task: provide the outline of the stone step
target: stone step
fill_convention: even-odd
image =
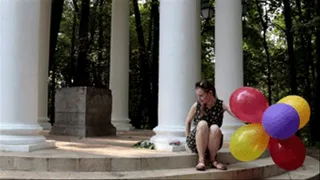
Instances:
[[[110,172],[131,171],[152,170],[169,169],[192,168],[197,164],[197,155],[185,152],[168,154],[159,152],[155,152],[151,154],[146,153],[152,151],[147,151],[143,154],[131,156],[116,156],[116,151],[114,156],[104,155],[91,153],[77,152],[58,150],[43,150],[30,153],[20,153],[0,152],[0,170],[31,171],[65,172]],[[240,162],[234,158],[228,149],[221,149],[218,155],[218,161],[227,164],[231,164]],[[268,150],[260,158],[270,157],[269,156]]]
[[[265,179],[276,180],[280,180],[278,179],[287,180],[297,179],[310,180],[318,180],[320,179],[319,170],[320,165],[319,161],[313,158],[309,157],[307,157],[305,162],[304,162],[303,166],[293,171],[289,171],[279,175],[267,178]]]
[[[195,168],[187,168],[163,170],[128,171],[120,172],[41,172],[19,171],[0,171],[0,179],[13,180],[26,180],[24,179],[33,180],[56,179],[62,180],[73,179],[82,180],[97,179],[95,180],[120,179],[230,179],[299,179],[303,180],[319,178],[319,161],[309,157],[307,157],[303,166],[294,171],[287,172],[274,164],[271,158],[266,158],[248,162],[243,162],[235,163],[229,166],[227,171],[223,171],[214,169],[208,169],[205,171],[196,171]]]
[[[279,168],[274,164],[271,158],[264,158],[249,162],[240,162],[232,164],[228,166],[228,170],[224,171],[219,170],[215,169],[208,169],[205,171],[197,171],[194,167],[190,168],[171,169],[134,171],[110,172],[47,172],[13,171],[0,171],[0,179],[14,179],[18,180],[27,179],[31,180],[56,179],[62,180],[71,179],[87,180],[92,179],[100,179],[98,180],[107,179],[262,179],[274,176],[287,172]],[[308,158],[307,161],[313,160]]]

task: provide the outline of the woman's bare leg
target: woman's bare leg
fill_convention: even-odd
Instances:
[[[217,162],[216,160],[216,156],[219,149],[221,139],[222,135],[220,128],[216,125],[212,125],[210,128],[209,138],[208,145],[210,156],[210,160],[216,168],[221,169],[227,169],[225,168],[227,167],[222,164]]]
[[[197,166],[197,169],[202,170],[204,170],[205,162],[205,153],[207,149],[208,145],[209,129],[208,125],[206,121],[200,121],[197,126],[196,135],[196,144],[198,153],[199,163]]]

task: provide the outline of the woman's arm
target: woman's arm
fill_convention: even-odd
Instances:
[[[188,136],[190,132],[190,129],[191,123],[195,115],[196,111],[197,102],[193,104],[190,109],[186,119],[186,127],[185,132],[186,136]]]
[[[227,106],[224,102],[223,105],[223,110],[228,112],[228,114],[229,114],[233,117],[237,119],[237,118],[232,112],[229,107],[230,106]]]

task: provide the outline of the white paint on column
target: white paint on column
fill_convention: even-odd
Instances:
[[[240,0],[237,1],[233,0],[216,0],[215,5],[216,5],[215,12],[215,59],[216,57],[215,66],[215,84],[218,98],[222,99],[227,104],[229,104],[229,99],[233,91],[238,88],[243,86],[243,55],[242,48],[243,44],[242,37],[242,5]],[[224,134],[224,141],[229,142],[232,135],[239,127],[244,124],[240,121],[235,119],[228,114],[226,112],[223,123],[222,130]]]
[[[39,40],[40,28],[40,0],[27,1],[17,0],[1,0],[0,7],[0,80],[1,84],[0,89],[0,151],[30,151],[43,148],[54,147],[54,142],[47,142],[44,136],[38,134],[42,129],[38,123],[38,92],[39,52],[41,44]]]
[[[44,130],[50,130],[51,128],[51,124],[49,123],[49,119],[47,115],[48,110],[48,73],[49,67],[48,69],[49,59],[49,51],[50,31],[50,27],[51,5],[51,0],[43,0],[39,2],[41,6],[40,13],[40,24],[39,41],[40,45],[39,54],[39,74],[38,78],[39,82],[38,103],[38,120],[39,124],[43,127]]]
[[[185,120],[188,112],[193,103],[196,101],[195,89],[194,85],[201,77],[201,55],[200,32],[200,0],[160,0],[160,34],[159,79],[159,95],[158,118],[158,125],[153,131],[157,134],[151,138],[151,142],[155,143],[157,149],[159,150],[174,151],[185,150]],[[182,145],[177,147],[169,145],[170,141],[181,141]]]
[[[110,74],[110,88],[112,91],[112,123],[118,131],[129,130],[134,129],[130,123],[128,107],[129,101],[129,29],[129,10],[130,4],[129,0],[112,0],[112,9],[111,32],[111,51]]]

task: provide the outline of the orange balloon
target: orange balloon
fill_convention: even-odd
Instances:
[[[310,106],[307,101],[303,98],[299,96],[295,95],[290,95],[288,96],[287,96],[278,101],[278,103],[283,103],[289,105],[294,108],[297,112],[299,116],[300,120],[299,129],[303,128],[308,122],[310,118],[311,114],[311,110]]]

